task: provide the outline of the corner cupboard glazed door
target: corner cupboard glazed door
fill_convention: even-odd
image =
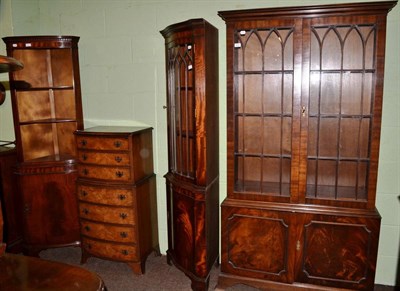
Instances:
[[[190,43],[176,44],[168,49],[167,53],[168,77],[168,112],[169,126],[168,130],[169,150],[169,162],[170,172],[191,180],[195,180],[195,129],[195,120],[194,79],[194,46],[191,42]]]
[[[276,200],[282,202],[288,202],[293,199],[291,193],[297,198],[297,189],[294,181],[298,180],[296,171],[291,170],[297,167],[299,160],[299,113],[292,109],[300,105],[301,52],[301,21],[291,20],[275,20],[257,24],[243,22],[232,28],[233,32],[232,46],[233,64],[228,70],[233,70],[233,74],[228,73],[228,76],[233,76],[233,88],[228,87],[228,96],[233,96],[233,100],[228,101],[228,119],[233,121],[232,127],[236,135],[230,134],[228,138],[228,147],[234,146],[228,151],[235,165],[234,176],[233,191],[228,191],[239,198],[250,198],[262,200]]]

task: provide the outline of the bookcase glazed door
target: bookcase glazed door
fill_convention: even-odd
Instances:
[[[294,199],[290,197],[294,189],[291,189],[292,175],[292,167],[296,167],[298,160],[298,145],[291,140],[298,135],[298,127],[293,120],[297,118],[294,107],[300,98],[298,84],[294,83],[295,74],[299,75],[299,68],[295,69],[295,62],[301,54],[295,33],[302,28],[292,20],[276,21],[267,25],[255,28],[251,26],[242,26],[234,31],[234,47],[233,83],[237,84],[233,90],[233,108],[228,108],[228,113],[233,120],[233,131],[238,133],[234,136],[228,135],[228,147],[233,143],[233,150],[228,150],[234,162],[233,196],[238,198],[255,197],[260,200],[269,200],[283,202],[288,202]]]

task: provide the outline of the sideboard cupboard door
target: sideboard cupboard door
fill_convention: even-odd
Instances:
[[[165,176],[167,185],[168,237],[169,244],[167,252],[168,262],[172,262],[192,280],[192,290],[206,290],[208,287],[212,265],[218,261],[219,245],[218,235],[219,215],[219,160],[218,153],[219,149],[218,94],[218,30],[203,19],[192,19],[187,21],[170,25],[160,32],[165,40],[167,91],[166,105],[168,128],[168,172]]]
[[[222,204],[222,259],[218,287],[223,289],[239,282],[270,290],[295,290],[302,288],[336,287],[359,290],[373,290],[381,218],[375,206],[383,92],[383,82],[385,55],[386,16],[398,1],[376,2],[225,11],[218,13],[226,21],[227,59],[227,197]],[[278,224],[281,219],[291,229],[286,241],[283,236],[284,224]],[[273,244],[263,245],[260,241],[268,242],[271,237],[277,238]],[[282,257],[286,258],[287,269],[282,267]],[[269,266],[270,259],[280,271]],[[238,253],[249,260],[240,260]],[[259,257],[264,264],[256,262]],[[253,236],[256,242],[248,238]]]

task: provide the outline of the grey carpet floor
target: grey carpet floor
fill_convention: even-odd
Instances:
[[[44,259],[62,262],[74,265],[78,265],[89,270],[97,273],[104,281],[108,291],[123,291],[127,290],[142,291],[167,291],[171,290],[176,291],[190,291],[191,280],[175,267],[168,265],[165,256],[156,256],[151,253],[146,262],[146,269],[144,275],[135,275],[130,268],[125,263],[104,260],[94,257],[89,258],[85,264],[80,265],[81,251],[79,247],[68,247],[66,248],[48,249],[40,253],[40,257]],[[214,290],[217,283],[219,271],[219,267],[214,266],[211,272],[209,290]],[[236,285],[227,289],[230,291],[247,291],[258,290],[248,286],[240,285]]]

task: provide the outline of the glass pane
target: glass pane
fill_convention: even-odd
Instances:
[[[195,167],[194,150],[195,143],[194,128],[194,110],[195,104],[193,92],[193,52],[192,45],[188,45],[177,46],[169,49],[168,53],[169,67],[168,83],[169,89],[169,115],[171,127],[169,129],[170,155],[170,161],[171,171],[186,177],[194,178]]]
[[[375,25],[354,25],[334,26],[329,26],[313,27],[311,31],[311,56],[308,134],[307,190],[306,196],[312,198],[342,200],[366,200],[369,159],[373,96],[373,86],[375,74],[374,52],[375,48]]]
[[[250,30],[237,30],[235,38],[235,72],[234,76],[236,84],[235,89],[235,128],[237,133],[235,143],[235,176],[236,182],[235,191],[253,192],[272,195],[289,195],[289,190],[291,166],[291,147],[293,88],[293,28],[284,28],[270,28]]]

